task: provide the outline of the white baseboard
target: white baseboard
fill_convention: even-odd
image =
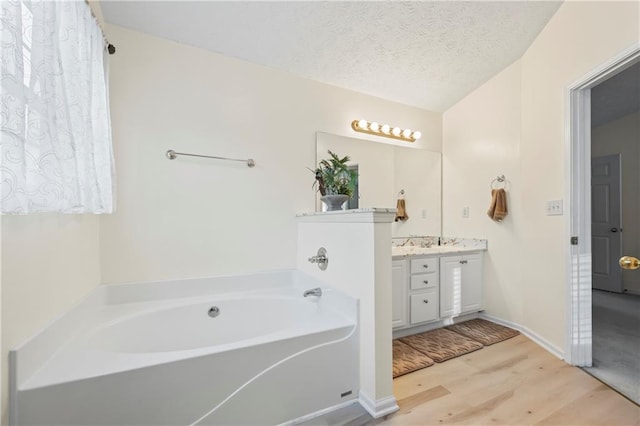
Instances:
[[[517,330],[558,358],[564,360],[564,351],[559,348],[528,328],[516,323],[499,318],[485,313],[481,313],[480,317],[488,320]]]
[[[297,425],[308,421],[320,416],[327,414],[331,412],[336,411],[354,404],[359,403],[357,398],[352,399],[344,402],[331,407],[326,408],[313,413],[302,416],[293,420],[288,421],[281,424],[278,426],[286,426]]]
[[[400,410],[395,397],[392,395],[381,399],[375,400],[375,401],[361,391],[359,394],[359,401],[363,408],[365,408],[370,415],[375,418],[379,418]]]

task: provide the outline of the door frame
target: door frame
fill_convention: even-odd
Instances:
[[[567,88],[565,96],[565,174],[565,197],[567,201],[569,214],[565,218],[565,229],[567,245],[566,328],[565,361],[576,366],[592,366],[592,301],[591,295],[592,287],[591,264],[592,260],[591,245],[591,88],[628,68],[640,60],[640,43],[636,43],[612,59],[592,70]],[[572,236],[578,238],[577,246],[571,243]]]

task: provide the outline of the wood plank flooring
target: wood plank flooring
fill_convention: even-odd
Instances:
[[[398,378],[394,380],[394,393],[401,410],[376,423],[382,425],[425,425],[458,424],[485,425],[640,425],[640,407],[630,401],[578,368],[570,366],[552,355],[522,335],[477,351]]]

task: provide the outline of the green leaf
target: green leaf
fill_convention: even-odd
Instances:
[[[317,186],[322,195],[324,195],[323,190],[328,194],[344,194],[351,197],[355,190],[358,174],[355,170],[350,170],[347,163],[351,160],[348,155],[341,158],[339,155],[329,150],[328,151],[330,158],[326,159],[322,159],[319,163],[318,168],[313,171],[316,176],[316,180],[313,186]]]

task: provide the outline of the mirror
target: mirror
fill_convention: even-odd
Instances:
[[[329,156],[327,151],[331,150],[340,156],[348,155],[351,159],[350,166],[357,167],[359,176],[357,193],[359,197],[356,204],[361,208],[374,207],[395,208],[402,189],[409,220],[394,222],[392,226],[392,237],[407,237],[413,235],[441,236],[441,176],[442,162],[441,153],[417,148],[401,146],[342,136],[321,132],[316,132],[316,162]],[[318,194],[316,200],[316,211],[322,211],[322,203]]]

